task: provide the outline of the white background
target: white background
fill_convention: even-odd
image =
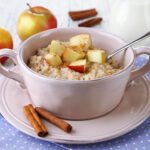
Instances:
[[[17,19],[21,12],[28,8],[26,5],[27,2],[31,4],[33,6],[43,6],[51,10],[56,17],[58,22],[58,27],[76,27],[77,25],[80,21],[76,22],[73,21],[69,18],[68,13],[69,10],[76,10],[92,8],[96,8],[98,12],[98,16],[102,17],[104,19],[101,25],[98,25],[93,28],[100,28],[104,30],[108,30],[108,21],[110,9],[111,7],[117,0],[0,0],[0,27],[4,27],[5,28],[12,34],[14,42],[15,48],[16,49],[20,41],[16,32],[16,25]]]

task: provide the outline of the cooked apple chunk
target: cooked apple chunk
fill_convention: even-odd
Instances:
[[[84,60],[78,60],[73,62],[68,65],[68,69],[69,68],[75,71],[82,73],[84,73],[86,69],[86,59],[82,59]]]
[[[63,54],[63,61],[67,62],[71,62],[75,61],[79,59],[81,59],[85,57],[85,53],[83,52],[78,52],[73,50],[69,48],[66,50],[65,51]]]
[[[66,48],[65,47],[60,41],[54,40],[53,40],[49,46],[49,52],[51,53],[55,53],[59,55],[59,56],[63,56],[62,55]]]
[[[81,35],[72,36],[74,37],[70,38],[70,45],[73,46],[79,46],[84,50],[85,50],[89,49],[92,45],[92,43],[91,38],[89,34],[79,34]]]
[[[53,66],[58,66],[62,64],[62,61],[59,55],[55,54],[52,53],[51,55],[50,53],[46,55],[45,58],[48,64],[52,65]]]
[[[87,57],[89,62],[95,62],[100,64],[104,64],[106,61],[107,56],[105,51],[103,50],[90,50],[89,52],[88,50]]]

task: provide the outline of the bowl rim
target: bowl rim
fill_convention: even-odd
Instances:
[[[94,82],[107,80],[113,78],[115,78],[124,73],[134,64],[135,56],[134,52],[132,47],[129,48],[130,52],[132,52],[132,58],[128,64],[120,71],[111,75],[102,77],[97,79],[87,80],[73,80],[59,79],[53,78],[46,76],[40,74],[36,72],[29,68],[25,62],[23,61],[22,54],[23,48],[22,48],[27,42],[36,37],[40,36],[45,33],[47,33],[51,34],[53,32],[61,30],[78,30],[76,29],[83,30],[91,30],[105,34],[106,34],[123,43],[126,44],[126,42],[120,38],[120,37],[116,35],[100,29],[96,29],[84,27],[76,28],[77,27],[73,27],[69,28],[56,28],[47,30],[36,34],[30,37],[22,43],[19,47],[19,51],[17,57],[18,62],[21,67],[26,71],[32,75],[34,77],[44,80],[48,82],[50,81],[53,82],[53,81],[55,82],[70,83],[90,83]]]

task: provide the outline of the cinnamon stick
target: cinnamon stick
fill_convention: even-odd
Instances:
[[[45,126],[40,119],[38,115],[31,104],[27,105],[23,107],[23,111],[26,117],[29,121],[34,129],[38,136],[43,137],[47,135],[48,133],[48,132]]]
[[[91,9],[77,11],[71,11],[70,10],[69,15],[72,19],[73,20],[79,20],[87,18],[94,16],[98,15],[97,14],[97,12],[95,8]]]
[[[83,22],[78,25],[80,27],[89,27],[93,26],[97,24],[100,24],[101,23],[103,19],[101,18],[94,18]]]
[[[53,113],[49,112],[46,110],[40,107],[36,107],[35,109],[38,114],[45,119],[51,123],[55,125],[61,129],[68,133],[71,132],[72,128],[72,126],[66,122],[52,114]]]

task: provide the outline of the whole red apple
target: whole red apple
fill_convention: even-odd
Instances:
[[[17,23],[17,32],[21,40],[23,41],[25,40],[32,35],[33,35],[39,32],[50,29],[58,27],[57,26],[57,21],[55,17],[51,12],[51,11],[43,7],[39,6],[31,7],[28,3],[29,9],[24,11],[19,17]]]
[[[13,47],[13,42],[11,34],[6,30],[2,28],[0,28],[0,49],[7,48],[12,49]],[[0,58],[0,63],[4,63],[6,61],[7,57],[4,57]]]

